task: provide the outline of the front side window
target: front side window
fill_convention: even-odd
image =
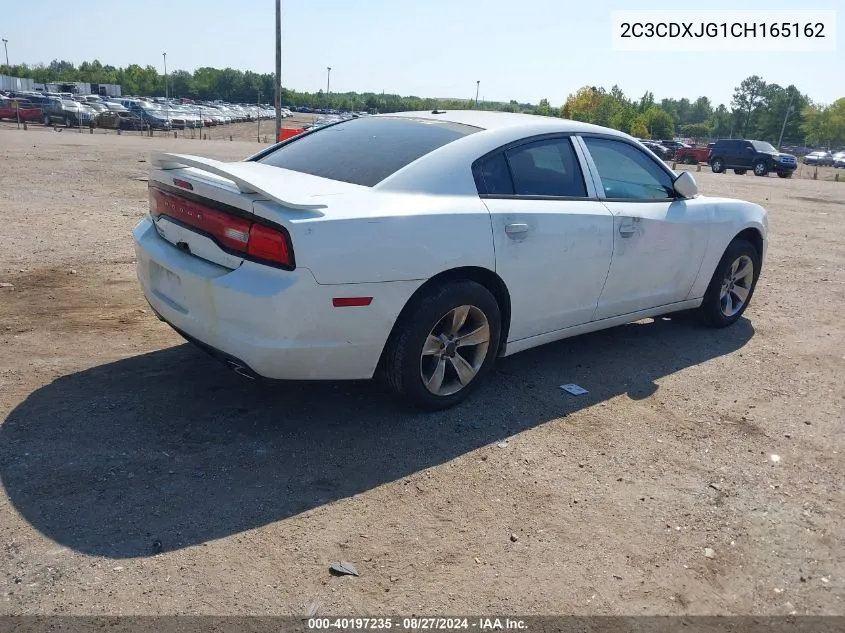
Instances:
[[[597,168],[607,198],[634,200],[654,200],[673,199],[675,195],[672,177],[644,152],[630,144],[612,139],[584,137],[585,143]]]
[[[751,144],[758,152],[765,153],[776,153],[777,151],[774,146],[767,142],[763,141],[752,141]]]

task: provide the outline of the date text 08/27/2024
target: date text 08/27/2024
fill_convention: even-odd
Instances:
[[[307,619],[307,629],[312,631],[327,630],[388,630],[395,629],[401,631],[443,630],[526,630],[527,626],[523,619],[488,617],[476,617],[472,618],[462,617],[449,618],[441,617],[418,617],[392,618],[388,617],[380,618],[376,617],[364,618],[340,618],[319,617]]]

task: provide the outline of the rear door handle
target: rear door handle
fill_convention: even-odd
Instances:
[[[525,233],[530,230],[531,227],[527,224],[523,223],[512,223],[505,226],[505,231],[507,235],[517,235]]]
[[[619,233],[623,238],[627,238],[633,236],[636,232],[636,228],[632,225],[621,225],[619,228]]]

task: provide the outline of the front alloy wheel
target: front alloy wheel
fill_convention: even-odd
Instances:
[[[723,315],[729,318],[738,313],[744,306],[749,296],[754,278],[754,265],[749,255],[742,255],[733,261],[727,275],[723,280],[720,291],[720,308]]]
[[[756,247],[745,239],[735,238],[728,246],[713,274],[698,311],[705,323],[716,328],[729,326],[740,318],[750,303],[761,270],[761,259]]]

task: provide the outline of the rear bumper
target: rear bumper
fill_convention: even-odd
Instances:
[[[149,219],[145,218],[133,230],[137,275],[146,299],[163,320],[185,337],[230,364],[235,363],[245,368],[245,373],[273,379],[302,380],[367,379],[373,376],[386,340],[400,311],[421,282],[397,282],[345,285],[319,285],[307,268],[285,271],[245,261],[234,271],[183,252],[160,237]],[[362,307],[333,307],[333,297],[373,296],[372,304]]]

